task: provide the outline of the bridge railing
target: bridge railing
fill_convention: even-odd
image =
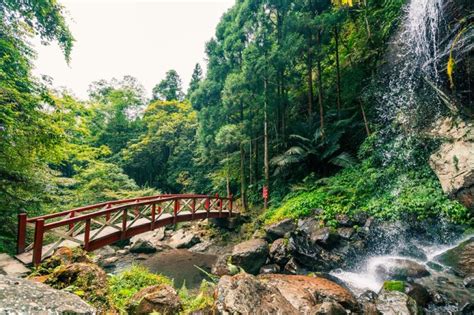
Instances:
[[[19,214],[18,221],[18,240],[17,247],[18,255],[32,250],[32,260],[35,265],[39,264],[44,258],[49,256],[56,248],[67,242],[74,246],[80,245],[86,250],[93,250],[104,246],[162,226],[190,220],[232,216],[233,206],[233,198],[207,195],[175,195],[167,194],[106,202],[41,216],[28,218],[26,214]],[[27,226],[34,226],[34,233],[33,242],[27,246],[26,242]],[[46,233],[54,235],[57,240],[44,248],[44,239]]]

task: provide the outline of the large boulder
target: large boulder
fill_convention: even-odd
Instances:
[[[281,238],[288,234],[292,232],[296,229],[296,225],[294,220],[292,219],[285,219],[283,220],[273,224],[266,227],[265,226],[266,237],[269,241],[273,241],[279,238]]]
[[[197,244],[201,242],[201,240],[198,236],[191,232],[187,232],[182,229],[174,233],[170,239],[168,245],[173,248],[179,249],[184,248],[190,248]]]
[[[267,285],[253,276],[245,273],[241,273],[232,277],[228,276],[222,276],[217,285],[215,292],[215,309],[220,314],[290,314],[298,314],[298,311],[292,306],[290,302],[281,295],[277,288]]]
[[[92,314],[96,314],[97,310],[82,300],[76,295],[63,291],[54,289],[46,285],[40,283],[8,276],[0,275],[0,314]]]
[[[154,245],[158,244],[164,239],[165,235],[165,228],[163,227],[155,230],[146,232],[132,237],[129,241],[133,244],[132,245],[138,241],[147,241]]]
[[[241,267],[247,272],[253,274],[257,274],[262,266],[265,264],[269,251],[268,244],[265,240],[261,239],[253,239],[238,244],[234,246],[231,256],[231,263]]]
[[[149,241],[140,239],[133,243],[129,250],[131,253],[135,253],[138,254],[143,253],[148,254],[155,253],[157,250],[153,244]]]
[[[443,191],[452,197],[456,198],[467,207],[474,211],[474,126],[472,122],[467,122],[459,120],[445,119],[436,123],[431,133],[435,137],[443,140],[443,142],[437,151],[430,156],[430,166],[437,175],[442,187]]]
[[[109,306],[109,301],[107,297],[108,291],[108,282],[106,273],[101,268],[94,264],[88,263],[73,263],[68,265],[63,265],[55,269],[53,273],[49,275],[45,282],[45,283],[56,289],[64,289],[70,287],[74,288],[74,293],[82,297],[87,301],[102,310],[106,310]]]
[[[160,314],[167,315],[178,314],[182,309],[182,303],[174,288],[165,284],[161,284],[142,289],[133,296],[130,304],[129,313],[134,314],[149,314],[157,311]]]
[[[413,315],[418,314],[418,309],[417,304],[412,298],[405,294],[401,292],[397,291],[389,291],[383,290],[378,296],[376,303],[376,307],[379,312],[385,315]]]
[[[269,254],[269,255],[272,260],[272,261],[281,266],[285,266],[288,261],[289,261],[290,257],[288,249],[288,239],[285,239],[281,238],[276,240],[275,240],[270,247]]]
[[[342,311],[358,312],[358,304],[354,297],[348,290],[329,280],[323,278],[304,276],[273,274],[262,275],[255,277],[244,272],[233,277],[225,276],[220,279],[215,292],[216,300],[216,308],[218,312],[232,314],[338,314]],[[333,310],[335,313],[327,313]]]
[[[418,278],[424,277],[430,275],[429,271],[427,270],[425,266],[412,260],[407,259],[391,258],[392,259],[387,259],[382,262],[376,268],[377,273],[384,279],[397,279]]]
[[[465,275],[474,275],[474,237],[473,237],[461,243],[457,246],[435,257],[434,260],[439,262],[446,266],[451,267],[455,271],[460,274]]]

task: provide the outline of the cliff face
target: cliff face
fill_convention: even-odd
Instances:
[[[474,123],[471,121],[467,122],[462,120],[444,119],[437,123],[431,133],[432,136],[443,141],[437,151],[432,154],[430,158],[430,165],[438,177],[442,186],[444,192],[457,199],[467,207],[474,211]]]

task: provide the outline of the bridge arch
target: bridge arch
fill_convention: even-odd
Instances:
[[[180,222],[211,218],[224,218],[239,214],[233,210],[233,196],[221,197],[217,194],[213,196],[209,195],[185,194],[163,194],[152,196],[111,201],[40,216],[28,218],[26,213],[19,214],[18,221],[17,258],[24,263],[38,265],[44,259],[48,257],[60,246],[80,246],[88,252],[102,247],[160,227]],[[34,232],[32,242],[27,245],[27,227],[32,227]],[[44,244],[46,233],[55,236],[55,240],[49,244]]]

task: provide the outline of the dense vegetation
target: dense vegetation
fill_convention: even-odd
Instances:
[[[180,77],[173,69],[153,89],[151,98],[146,97],[143,87],[132,77],[94,82],[90,86],[88,101],[80,101],[65,91],[54,90],[47,82],[30,75],[34,53],[27,41],[32,36],[40,36],[44,42],[58,41],[68,61],[74,40],[64,20],[62,7],[55,1],[0,0],[0,7],[0,208],[5,220],[0,236],[0,251],[13,251],[17,212],[26,211],[31,215],[112,199],[163,192],[188,192],[232,194],[239,198],[243,208],[260,208],[262,186],[270,187],[270,210],[264,217],[270,221],[280,217],[304,215],[313,207],[323,207],[328,221],[338,212],[352,213],[363,210],[385,218],[396,218],[405,213],[414,213],[420,217],[441,213],[460,222],[468,221],[467,211],[443,195],[433,174],[426,165],[426,157],[432,146],[416,139],[410,165],[394,157],[388,164],[382,154],[397,144],[381,145],[374,105],[373,81],[390,37],[398,22],[404,0],[331,1],[327,0],[239,0],[222,18],[215,35],[206,45],[208,63],[205,78],[199,64],[195,67],[188,91],[184,94]],[[289,193],[281,208],[280,201]]]

